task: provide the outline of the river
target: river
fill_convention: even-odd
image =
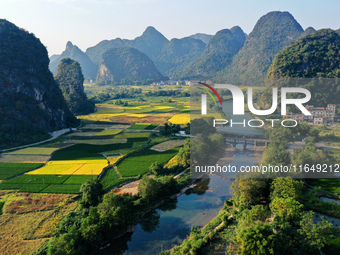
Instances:
[[[230,190],[231,181],[220,175],[214,174],[203,180],[194,188],[189,190],[174,200],[169,201],[165,203],[159,208],[150,213],[144,218],[144,222],[137,224],[134,232],[126,234],[120,238],[116,239],[106,248],[95,253],[100,254],[120,254],[129,255],[158,254],[163,250],[168,250],[177,244],[181,244],[188,234],[193,226],[197,226],[201,227],[205,225],[215,217],[224,205],[224,201],[231,195]],[[244,151],[242,145],[238,145],[231,155],[227,156],[231,158],[232,164],[236,166],[255,165],[258,159],[258,154],[253,151],[250,146]],[[245,128],[242,133],[251,134],[263,134],[262,131],[252,128]],[[232,110],[232,105],[231,101],[226,101],[223,105],[226,113],[230,114]],[[247,121],[251,118],[247,113],[243,118]]]

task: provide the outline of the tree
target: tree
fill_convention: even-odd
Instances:
[[[188,167],[190,164],[190,139],[186,139],[186,140],[183,147],[180,149],[178,154],[177,159],[178,164],[182,165],[184,167]]]
[[[264,152],[262,160],[263,164],[274,166],[288,165],[291,162],[290,155],[289,151],[286,150],[282,144],[282,143],[275,141],[271,141],[271,142],[266,148]]]
[[[159,184],[153,179],[145,175],[144,175],[140,181],[138,185],[138,192],[140,196],[148,201],[155,199],[157,197],[159,189]]]
[[[79,250],[80,249],[77,249],[79,241],[80,235],[79,231],[76,226],[73,226],[68,233],[63,234],[58,237],[53,238],[48,248],[47,254],[50,255],[77,255],[81,254]]]
[[[275,178],[271,184],[271,191],[270,196],[272,201],[273,200],[278,197],[283,198],[288,198],[290,197],[298,201],[301,201],[302,197],[302,193],[304,185],[302,181],[298,181],[291,178]]]
[[[234,194],[235,200],[236,200],[238,204],[247,203],[251,204],[255,204],[259,202],[262,196],[264,196],[265,188],[266,190],[267,185],[266,181],[261,179],[243,178],[236,178],[233,183],[232,182],[231,188]]]
[[[285,254],[280,251],[280,246],[282,246],[280,238],[273,233],[273,229],[271,225],[260,222],[245,228],[240,232],[238,236],[238,240],[240,241],[241,245],[238,250],[237,254],[244,255],[255,254],[253,255],[261,254],[265,255],[272,254]]]
[[[101,226],[100,221],[100,215],[99,215],[97,207],[93,207],[91,206],[90,208],[88,217],[84,218],[81,223],[80,230],[80,232],[82,236],[87,243],[94,247],[100,245],[103,239]]]
[[[82,202],[85,206],[89,207],[92,206],[96,206],[99,202],[103,193],[103,188],[101,183],[97,180],[91,180],[81,185],[80,192],[82,192]]]
[[[274,127],[266,131],[266,135],[271,141],[271,143],[276,142],[280,143],[283,147],[286,147],[287,143],[293,141],[294,141],[294,139],[292,131],[290,128],[286,128],[281,125],[282,124],[276,123],[275,123]]]
[[[192,120],[190,126],[190,133],[193,135],[202,134],[207,135],[212,134],[216,132],[216,130],[213,126],[213,125],[208,123],[208,122],[201,118],[197,118],[197,119]]]
[[[162,164],[158,163],[159,162],[156,162],[152,163],[152,164],[149,169],[150,169],[150,170],[153,174],[158,175],[162,173],[164,169]]]
[[[300,228],[298,231],[304,238],[304,242],[302,242],[302,247],[305,247],[306,253],[313,254],[318,254],[321,249],[325,245],[327,240],[332,236],[332,223],[331,223],[324,219],[316,224],[314,224],[314,212],[310,211],[303,214],[300,224]]]
[[[273,201],[270,204],[270,208],[273,213],[277,216],[281,218],[285,219],[289,221],[292,221],[300,217],[302,212],[303,205],[300,203],[295,199],[291,197],[284,198],[280,197],[275,197]]]

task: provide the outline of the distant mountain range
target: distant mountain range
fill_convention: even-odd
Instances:
[[[246,39],[246,35],[239,26],[229,29],[225,29],[217,32],[215,36],[214,35],[206,46],[202,54],[189,63],[179,75],[182,78],[190,79],[191,78],[213,78],[217,72],[221,70],[230,64],[235,54],[237,54],[244,44]]]
[[[132,83],[146,84],[157,81],[166,80],[167,78],[160,73],[155,67],[153,62],[149,58],[147,55],[134,48],[130,47],[120,47],[116,48],[112,48],[108,50],[103,54],[100,62],[99,67],[97,78],[97,83],[112,84],[134,84]]]
[[[153,27],[147,27],[142,35],[132,40],[118,38],[111,40],[105,40],[92,47],[88,48],[85,53],[68,41],[66,49],[60,56],[51,56],[50,70],[55,73],[60,60],[65,57],[69,57],[79,62],[82,68],[86,79],[101,80],[103,77],[97,77],[99,65],[103,54],[111,48],[126,47],[134,48],[148,56],[158,70],[165,76],[176,79],[210,79],[216,82],[225,82],[240,85],[264,85],[264,79],[271,64],[277,53],[298,39],[309,35],[315,32],[314,28],[308,27],[305,31],[289,12],[270,12],[259,19],[251,33],[247,36],[239,26],[219,31],[214,35],[199,33],[179,39],[173,39],[169,40]],[[153,79],[159,79],[156,75]]]

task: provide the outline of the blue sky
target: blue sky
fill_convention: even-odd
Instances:
[[[99,0],[0,0],[0,18],[6,19],[35,34],[43,43],[48,48],[49,54],[61,53],[64,49],[67,41],[71,41],[85,51],[88,47],[92,46],[105,39],[123,38],[132,39],[140,35],[147,26],[153,26],[169,39],[174,38],[181,38],[199,32],[203,33],[214,34],[219,30],[238,25],[248,34],[253,28],[259,18],[270,11],[289,11],[304,28],[311,26],[316,29],[325,28],[339,29],[340,25],[340,0],[334,0],[237,0]]]

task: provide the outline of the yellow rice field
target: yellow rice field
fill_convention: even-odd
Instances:
[[[79,119],[81,119],[93,121],[106,121],[110,122],[112,117],[117,117],[122,116],[133,117],[142,118],[148,116],[147,114],[126,113],[118,113],[116,114],[96,114],[90,115],[78,116]]]
[[[106,164],[84,164],[77,170],[72,174],[74,175],[99,175],[106,166],[108,166],[107,162]]]
[[[177,161],[177,156],[179,155],[175,155],[174,157],[170,159],[164,167],[166,168],[170,168],[176,166],[178,164]]]
[[[51,161],[47,163],[44,167],[37,169],[26,174],[35,175],[93,175],[99,175],[102,171],[108,164],[106,160],[71,160],[69,161]]]
[[[122,156],[111,157],[107,157],[107,158],[111,165],[114,165],[119,159],[124,157],[126,155],[122,155]]]
[[[190,114],[178,114],[174,115],[171,119],[167,120],[173,124],[186,124],[190,122]]]

